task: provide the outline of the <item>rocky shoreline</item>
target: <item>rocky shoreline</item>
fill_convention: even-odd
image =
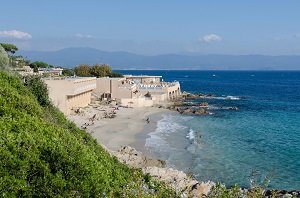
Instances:
[[[206,182],[200,182],[194,179],[191,175],[187,175],[187,174],[181,171],[174,169],[165,167],[166,163],[162,160],[150,158],[145,156],[134,148],[127,146],[123,146],[120,150],[116,151],[108,151],[113,155],[117,157],[119,161],[133,168],[138,168],[142,170],[144,174],[148,174],[152,177],[158,180],[165,182],[169,186],[175,190],[179,194],[183,197],[198,197],[207,196],[211,189],[216,183],[210,181]]]
[[[125,146],[117,151],[109,151],[112,155],[117,157],[119,161],[133,168],[141,169],[144,174],[148,174],[153,178],[165,182],[169,186],[175,190],[181,197],[195,197],[193,198],[209,197],[214,188],[218,186],[215,182],[210,181],[204,182],[198,181],[191,175],[187,174],[182,171],[166,167],[166,164],[163,160],[155,159],[145,156],[134,148],[127,146]],[[285,198],[300,197],[300,191],[292,190],[294,191],[278,190],[267,190],[261,189],[260,188],[261,192],[259,197],[268,198]],[[257,188],[250,189],[246,189],[238,188],[240,197],[252,197],[253,194],[257,195]],[[221,186],[226,187],[222,183]]]
[[[134,148],[127,146],[118,146],[119,150],[108,148],[102,144],[108,151],[112,155],[117,157],[119,161],[133,168],[141,169],[145,175],[149,175],[153,178],[164,182],[178,193],[182,197],[210,197],[210,195],[218,185],[214,182],[210,181],[205,182],[196,180],[191,174],[187,174],[181,171],[166,167],[165,161],[149,157],[138,151]],[[85,130],[89,131],[92,135],[97,137],[94,130],[101,129],[101,140],[111,140],[111,134],[115,139],[117,135],[119,137],[112,142],[119,142],[120,138],[124,141],[124,137],[129,135],[123,134],[125,132],[120,130],[120,128],[115,128],[113,131],[118,131],[119,133],[112,132],[112,128],[115,119],[119,119],[118,123],[122,123],[122,127],[127,126],[127,122],[138,122],[142,126],[147,122],[144,120],[149,114],[145,114],[148,110],[142,113],[132,109],[122,109],[122,113],[116,109],[116,118],[112,119],[108,119],[105,117],[94,120],[95,124],[86,126]],[[196,105],[190,105],[187,103],[185,97],[182,100],[169,103],[164,106],[158,106],[160,108],[153,108],[160,111],[165,109],[167,109],[178,112],[184,115],[197,115],[202,116],[209,115],[209,109],[210,105],[206,102],[202,102]],[[110,111],[116,107],[102,106],[97,105],[84,110],[82,114],[73,116],[72,119],[78,126],[82,126],[85,122],[89,122],[97,110],[101,112]],[[260,195],[267,198],[276,197],[300,197],[300,191],[270,190],[263,190]],[[251,197],[246,195],[251,191],[255,191],[255,189],[239,189],[239,191],[243,197]],[[108,134],[103,134],[104,132],[110,134],[106,139],[102,139]],[[123,142],[122,145],[130,145]],[[128,120],[129,110],[131,112]],[[116,148],[117,144],[113,147]]]
[[[200,115],[198,116],[205,115],[210,115],[215,114],[209,110],[216,109],[216,108],[220,110],[232,110],[236,111],[240,109],[239,108],[234,106],[224,107],[225,106],[218,107],[210,106],[208,102],[204,101],[203,103],[203,101],[196,103],[192,103],[189,101],[193,101],[199,99],[211,99],[220,98],[213,94],[201,94],[203,93],[194,94],[186,92],[184,92],[181,97],[181,98],[177,99],[170,104],[166,105],[160,105],[157,107],[161,108],[165,108],[170,110],[179,112],[180,114],[187,115]],[[222,99],[228,100],[232,100],[233,97],[225,97]]]

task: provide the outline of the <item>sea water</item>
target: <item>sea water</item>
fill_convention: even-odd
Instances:
[[[198,180],[205,181],[210,180],[224,183],[228,186],[238,184],[243,187],[249,187],[251,182],[255,180],[257,184],[264,184],[264,181],[269,181],[268,187],[287,190],[300,189],[300,72],[280,71],[269,72],[255,71],[120,71],[125,74],[163,75],[163,81],[172,81],[176,80],[180,82],[182,91],[197,93],[213,93],[212,97],[189,101],[194,104],[208,101],[212,115],[198,116],[191,116],[175,114],[165,114],[157,124],[157,128],[149,134],[145,145],[148,150],[156,156],[165,160],[169,166],[188,172],[193,173]],[[231,110],[231,107],[237,107],[239,110]]]

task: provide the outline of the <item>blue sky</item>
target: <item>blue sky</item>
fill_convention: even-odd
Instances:
[[[300,55],[300,1],[296,0],[281,1],[277,0],[228,0],[224,1],[210,0],[205,1],[195,0],[186,1],[178,0],[130,0],[126,1],[122,0],[80,0],[54,0],[50,1],[30,0],[1,1],[0,34],[0,42],[12,42],[18,45],[22,50],[39,50],[48,51],[71,47],[91,47],[108,51],[126,51],[141,54],[188,53],[210,54],[214,53],[221,54],[239,54]]]

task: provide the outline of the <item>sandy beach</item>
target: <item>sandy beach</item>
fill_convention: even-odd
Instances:
[[[110,150],[117,151],[120,147],[130,145],[143,152],[145,152],[144,147],[144,142],[137,141],[137,137],[141,135],[145,135],[144,129],[150,130],[155,129],[157,120],[158,120],[162,113],[171,112],[168,110],[163,108],[151,107],[135,108],[131,108],[108,106],[101,105],[99,106],[90,106],[86,108],[82,109],[82,112],[77,114],[69,115],[68,118],[74,122],[80,127],[86,129],[100,143]],[[115,118],[105,118],[106,114],[115,115]],[[150,118],[148,123],[147,118]]]
[[[89,133],[113,155],[117,157],[122,162],[134,168],[140,168],[145,174],[149,174],[154,178],[164,182],[179,193],[184,197],[188,197],[189,194],[193,197],[201,197],[203,193],[206,195],[214,184],[213,182],[199,182],[183,172],[165,166],[165,162],[154,157],[145,149],[145,141],[147,134],[156,128],[158,122],[164,113],[175,113],[167,109],[154,107],[133,108],[99,105],[86,107],[75,114],[72,114],[67,117],[79,127],[86,130]]]

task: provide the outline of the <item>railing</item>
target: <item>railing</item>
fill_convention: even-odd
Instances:
[[[175,86],[179,86],[180,85],[178,81],[177,83],[176,81],[171,83],[163,82],[159,84],[153,84],[147,85],[143,84],[139,84],[138,87],[141,90],[162,90],[162,89]]]
[[[138,89],[141,90],[161,90],[164,88],[160,85],[146,85],[140,84],[139,86],[138,84]]]

